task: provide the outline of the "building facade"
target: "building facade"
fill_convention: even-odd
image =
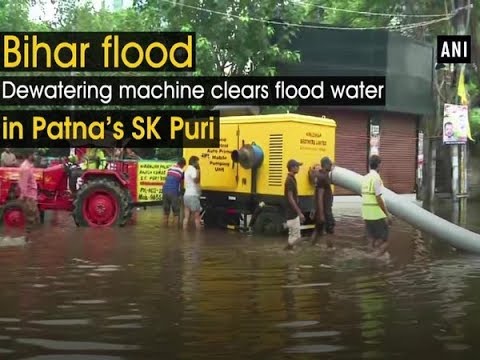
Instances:
[[[324,115],[337,121],[336,150],[336,164],[362,174],[368,173],[368,159],[371,154],[379,154],[382,158],[381,174],[386,186],[393,191],[403,194],[416,192],[422,155],[418,150],[421,119],[434,114],[432,80],[434,61],[433,47],[387,31],[316,29],[301,29],[291,47],[300,52],[302,61],[298,64],[280,65],[279,76],[386,76],[386,105],[379,107],[361,106],[343,107],[303,106],[298,109],[300,113],[318,116]],[[336,186],[336,195],[352,194],[348,191]]]

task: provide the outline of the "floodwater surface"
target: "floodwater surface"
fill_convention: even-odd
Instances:
[[[165,228],[161,225],[161,211],[154,209],[136,213],[136,224],[120,229],[85,229],[75,227],[69,215],[50,215],[46,223],[27,245],[11,243],[0,248],[0,359],[57,360],[192,359],[198,360],[227,359],[459,359],[478,358],[480,325],[480,259],[449,250],[437,252],[432,241],[402,222],[396,221],[392,230],[391,262],[371,258],[366,251],[362,222],[356,217],[338,217],[335,253],[326,251],[324,245],[312,246],[305,241],[293,252],[283,251],[287,239],[257,237],[222,231],[207,231],[198,234]]]

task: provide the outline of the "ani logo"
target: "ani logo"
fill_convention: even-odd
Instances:
[[[451,35],[445,36],[437,36],[437,63],[455,63],[462,64],[471,63],[471,35]]]

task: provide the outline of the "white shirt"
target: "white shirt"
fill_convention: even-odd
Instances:
[[[189,165],[186,170],[184,174],[184,183],[185,191],[184,196],[199,196],[201,195],[200,184],[195,182],[195,181],[198,177],[198,172],[196,168],[190,165]]]
[[[374,187],[375,195],[378,196],[382,195],[383,189],[382,181],[380,179],[378,172],[375,170],[371,169],[370,172],[371,173],[377,175],[377,177],[375,181],[374,182]]]

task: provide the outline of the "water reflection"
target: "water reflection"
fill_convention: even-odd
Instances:
[[[57,227],[48,229],[26,246],[0,248],[1,287],[0,304],[0,354],[17,359],[205,359],[220,358],[243,359],[298,359],[323,358],[368,359],[398,357],[424,360],[425,354],[441,360],[457,353],[462,359],[477,354],[476,336],[480,328],[476,319],[480,303],[478,290],[480,262],[475,258],[433,251],[429,238],[401,222],[395,223],[392,233],[392,263],[385,263],[367,255],[361,220],[350,217],[339,217],[336,252],[326,252],[324,244],[313,247],[305,243],[292,253],[283,252],[285,239],[249,237],[239,234],[214,231],[195,233],[162,228],[160,214],[155,211],[138,211],[135,226],[106,230],[73,228],[68,215],[56,217]]]
[[[480,208],[480,202],[467,200],[468,201],[454,202],[450,199],[436,199],[435,203],[429,207],[428,211],[429,211],[449,221],[475,232],[480,232],[480,222],[477,215]]]

